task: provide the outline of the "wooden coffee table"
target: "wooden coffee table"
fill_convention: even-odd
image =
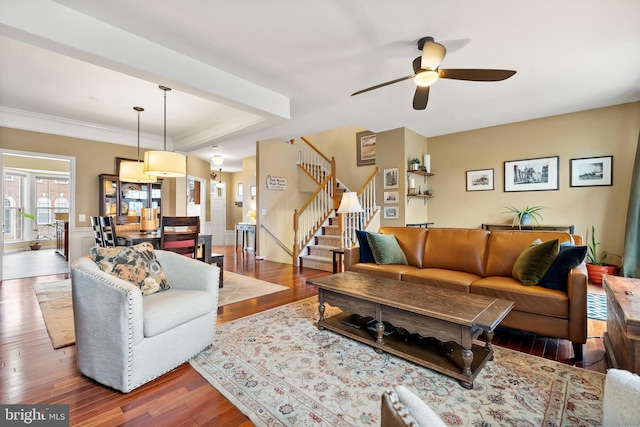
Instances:
[[[307,281],[307,283],[318,287],[319,313],[318,329],[327,329],[372,346],[379,352],[385,351],[457,379],[465,388],[473,388],[473,381],[481,369],[494,356],[491,342],[494,330],[515,304],[510,301],[377,277],[351,272],[345,272]],[[354,314],[375,319],[372,328],[350,326]],[[400,336],[398,327],[423,338],[434,337],[424,340],[425,346],[407,339],[407,334]],[[343,312],[325,319],[325,304],[340,308]],[[396,328],[396,332],[385,336],[385,322]],[[472,342],[482,334],[486,335],[486,343],[482,345]]]

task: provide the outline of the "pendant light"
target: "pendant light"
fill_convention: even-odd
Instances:
[[[161,85],[158,87],[164,91],[164,151],[149,151],[145,152],[144,161],[144,173],[150,175],[161,177],[184,177],[186,174],[186,160],[185,156],[178,153],[166,151],[166,93],[172,89]]]
[[[220,170],[219,182],[217,183],[216,184],[216,188],[223,188],[224,186],[223,182],[221,181],[222,175],[222,168],[218,169]]]
[[[132,108],[138,113],[138,130],[137,153],[137,157],[135,162],[131,161],[122,161],[119,166],[119,180],[124,182],[143,183],[152,183],[157,181],[156,177],[143,173],[144,165],[140,160],[140,112],[144,111],[144,108],[136,106]]]

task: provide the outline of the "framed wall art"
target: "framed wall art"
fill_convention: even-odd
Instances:
[[[398,204],[399,202],[399,192],[397,191],[385,191],[384,194],[384,202],[382,203],[389,204]]]
[[[518,160],[504,162],[504,192],[559,190],[559,175],[558,171],[559,165],[559,156],[549,157]]]
[[[466,191],[481,191],[494,190],[494,169],[492,168],[490,169],[474,170],[466,171]]]
[[[386,219],[398,219],[399,217],[399,209],[398,207],[390,206],[384,206],[383,209],[383,218]]]
[[[383,172],[384,185],[383,188],[386,189],[394,189],[399,188],[399,168],[390,168],[388,169],[384,169]]]
[[[375,152],[376,144],[376,133],[365,131],[356,133],[357,157],[357,166],[371,165],[375,165],[376,150]]]
[[[599,186],[612,186],[612,178],[613,156],[603,156],[601,157],[596,157],[571,159],[570,164],[570,187],[576,187]]]

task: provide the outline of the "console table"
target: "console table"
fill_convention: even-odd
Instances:
[[[238,232],[242,233],[242,248],[243,250],[247,248],[246,243],[249,239],[248,235],[253,234],[254,238],[254,245],[251,247],[255,248],[255,237],[256,225],[247,223],[237,223],[235,229],[235,249],[237,252],[238,244]]]
[[[615,276],[605,275],[603,281],[603,287],[605,291],[607,300],[607,330],[604,334],[604,339],[606,354],[609,364],[615,368],[624,369],[640,375],[640,279],[626,278]]]
[[[574,234],[574,225],[528,225],[514,226],[510,224],[482,224],[482,229],[489,230],[506,230],[545,231],[565,231],[570,234]]]

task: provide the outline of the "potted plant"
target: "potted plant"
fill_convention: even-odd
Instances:
[[[420,166],[420,159],[418,158],[414,158],[410,160],[410,164],[411,170],[418,170]]]
[[[46,235],[40,234],[40,228],[38,225],[34,214],[23,212],[19,212],[20,215],[26,218],[33,220],[35,224],[34,228],[32,228],[34,235],[33,240],[30,246],[31,250],[39,250],[41,247],[41,240],[49,240],[53,237]],[[43,227],[52,227],[52,224],[44,224]]]
[[[588,250],[587,254],[586,265],[588,273],[589,281],[594,284],[598,285],[602,285],[602,277],[604,274],[613,275],[619,274],[621,267],[613,264],[608,264],[604,262],[608,255],[606,251],[601,252],[600,256],[598,256],[597,250],[600,243],[596,241],[595,234],[595,228],[592,224],[591,233],[591,238],[589,239],[588,230],[587,234]]]
[[[509,211],[515,214],[512,223],[513,227],[517,226],[520,230],[523,225],[531,225],[532,222],[536,224],[536,225],[540,225],[540,221],[543,219],[539,211],[546,207],[540,206],[533,206],[531,207],[527,206],[523,209],[519,209],[512,207],[506,207]]]

